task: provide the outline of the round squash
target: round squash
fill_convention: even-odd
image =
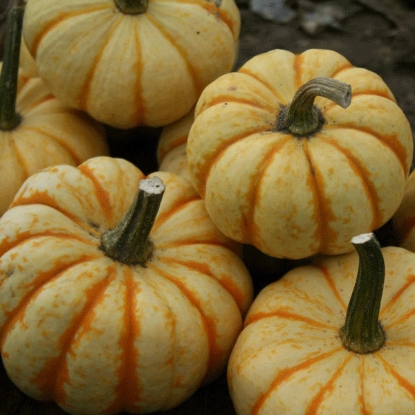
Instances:
[[[13,34],[7,36],[4,60],[0,65],[2,76],[0,83],[0,152],[1,156],[0,171],[0,216],[7,210],[14,196],[26,178],[46,167],[57,164],[77,165],[94,156],[106,155],[109,151],[103,126],[82,112],[68,107],[51,94],[40,78],[27,77],[24,71],[19,71],[18,66],[20,51],[22,9],[13,9],[10,15],[8,28],[13,29]]]
[[[403,198],[399,207],[392,219],[393,228],[397,241],[400,246],[409,250],[415,253],[415,171],[412,171],[407,181]]]
[[[183,116],[193,107],[203,88],[216,78],[232,69],[235,58],[235,46],[240,32],[240,14],[234,0],[205,1],[191,0],[184,2],[180,0],[58,0],[28,0],[26,8],[24,26],[24,36],[31,54],[35,57],[38,72],[53,93],[68,105],[85,111],[97,120],[118,128],[130,128],[140,125],[156,127],[170,124]]]
[[[169,171],[185,178],[190,181],[190,177],[188,168],[186,151],[188,135],[194,120],[194,109],[178,121],[163,128],[160,135],[157,150],[157,159],[160,171]]]
[[[358,252],[322,258],[313,264],[292,270],[281,279],[264,288],[254,301],[247,315],[243,329],[232,352],[228,368],[228,378],[230,393],[238,415],[301,415],[305,414],[322,415],[340,414],[345,415],[373,414],[382,415],[411,415],[415,413],[415,368],[413,364],[415,349],[415,254],[399,247],[380,248],[372,234],[358,236],[352,240]]]
[[[199,387],[215,378],[224,368],[234,343],[242,327],[242,319],[252,300],[251,277],[239,256],[240,246],[220,233],[208,217],[203,202],[188,181],[172,173],[160,172],[152,174],[145,180],[142,172],[127,160],[96,156],[77,167],[62,165],[49,168],[32,176],[23,184],[11,207],[0,220],[0,347],[5,368],[11,380],[26,394],[38,400],[53,400],[70,414],[117,414],[123,410],[133,413],[145,413],[172,408],[187,398]]]
[[[189,133],[187,151],[191,180],[206,203],[208,212],[214,222],[224,234],[240,242],[252,244],[268,255],[296,259],[304,258],[318,253],[339,254],[351,251],[350,239],[355,235],[377,229],[390,219],[401,201],[413,154],[413,140],[409,123],[387,86],[377,74],[363,68],[353,67],[348,60],[334,51],[311,49],[297,55],[283,50],[274,50],[254,57],[235,72],[225,74],[205,88],[197,103],[194,122]]]

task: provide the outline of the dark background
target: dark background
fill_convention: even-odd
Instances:
[[[355,66],[361,66],[378,73],[390,87],[397,101],[409,120],[414,133],[415,127],[415,0],[333,0],[329,1],[285,0],[238,0],[242,21],[238,67],[255,55],[277,48],[286,49],[296,53],[312,48],[332,49],[344,55]],[[139,128],[127,131],[108,128],[108,138],[113,156],[128,158],[147,174],[157,169],[155,150],[160,129]],[[171,415],[234,415],[233,407],[227,391],[226,379],[224,375],[210,385],[201,389],[180,407],[164,413]],[[65,415],[63,411],[52,403],[41,403],[24,396],[8,379],[0,365],[0,415],[27,415],[31,414],[54,415]],[[249,251],[250,266],[257,291],[271,280],[279,277],[287,270],[296,264],[289,261],[278,261],[262,256],[256,252]],[[394,240],[390,224],[386,224],[377,234],[383,244]],[[10,1],[0,0],[0,13],[5,10]]]

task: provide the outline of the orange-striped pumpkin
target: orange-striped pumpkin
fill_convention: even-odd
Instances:
[[[415,413],[415,367],[413,363],[415,348],[415,254],[399,247],[378,248],[379,251],[368,250],[369,262],[374,258],[376,266],[367,266],[361,273],[358,255],[354,252],[340,256],[325,257],[308,266],[296,268],[277,281],[263,289],[254,301],[247,315],[243,329],[232,352],[228,367],[228,379],[231,396],[238,415],[307,415],[354,415],[375,414],[390,415],[394,414],[411,415]],[[353,289],[357,274],[359,282]],[[384,257],[384,269],[380,259]],[[375,301],[368,304],[368,298]],[[359,275],[366,277],[359,280]]]
[[[185,116],[174,123],[164,127],[161,132],[157,148],[157,159],[160,171],[169,171],[185,178],[190,181],[190,177],[188,168],[186,151],[188,135],[194,120],[194,111],[192,110]]]
[[[219,76],[231,70],[234,64],[240,28],[240,14],[234,0],[209,1],[203,0],[86,0],[28,0],[26,8],[24,26],[24,37],[31,53],[35,58],[38,72],[53,93],[69,105],[85,111],[100,121],[119,128],[130,128],[140,125],[156,127],[170,124],[185,115],[194,105],[204,87]]]
[[[4,61],[0,63],[1,78],[0,83],[0,152],[1,156],[0,171],[0,216],[6,211],[19,188],[28,177],[46,167],[58,164],[77,165],[94,156],[107,155],[109,151],[103,125],[82,112],[69,107],[53,95],[40,78],[30,76],[30,62],[21,70],[18,64],[21,58],[19,45],[21,37],[22,8],[13,8],[9,15],[8,34],[6,41]]]
[[[98,156],[83,163],[78,168],[66,165],[52,167],[30,177],[21,188],[11,207],[0,219],[0,344],[3,363],[10,378],[23,392],[38,400],[53,400],[70,414],[117,414],[123,410],[134,413],[146,413],[174,407],[187,398],[199,387],[215,378],[224,368],[242,324],[242,319],[252,299],[252,283],[248,272],[239,256],[240,247],[220,233],[208,217],[203,202],[189,182],[172,173],[160,172],[147,176],[163,182],[166,190],[152,228],[142,209],[126,213],[144,179],[143,173],[127,160]],[[134,236],[119,230],[136,214],[144,217],[139,226],[127,226]],[[142,228],[150,232],[149,239],[142,237]],[[139,192],[141,204],[151,203]],[[145,242],[142,250],[135,241]],[[136,253],[146,254],[138,260]]]
[[[236,72],[225,74],[205,88],[196,105],[195,120],[189,133],[187,148],[188,164],[192,181],[205,202],[210,217],[224,234],[240,242],[252,244],[268,255],[296,259],[307,257],[317,253],[340,254],[351,250],[349,241],[353,235],[377,229],[390,219],[401,202],[413,155],[413,140],[409,123],[387,86],[377,74],[363,68],[354,67],[347,59],[334,51],[311,49],[297,55],[285,50],[275,50],[253,57]],[[312,91],[308,82],[316,78],[324,78],[328,84],[351,85],[351,101],[345,110],[333,102],[337,89],[333,87],[330,99],[321,96],[315,80]],[[344,88],[344,99],[349,94]]]
[[[415,253],[415,171],[412,171],[407,181],[403,198],[399,207],[392,219],[393,227],[398,244],[403,247]]]

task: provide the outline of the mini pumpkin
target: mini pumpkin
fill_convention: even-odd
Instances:
[[[398,244],[403,247],[415,253],[415,171],[412,171],[407,181],[403,198],[400,205],[392,219],[393,228]]]
[[[228,368],[228,378],[230,393],[238,415],[312,414],[316,415],[331,414],[354,415],[362,414],[409,415],[415,413],[415,367],[412,360],[415,350],[415,254],[399,247],[381,248],[372,234],[364,234],[351,239],[357,251],[345,255],[321,258],[311,265],[294,269],[278,281],[264,288],[254,301],[247,315],[243,329],[232,352]]]
[[[0,170],[0,216],[7,210],[14,196],[26,178],[46,167],[53,165],[66,163],[72,165],[76,165],[94,156],[107,155],[109,151],[103,126],[82,112],[70,108],[52,95],[40,78],[32,78],[25,75],[23,71],[19,71],[19,61],[22,17],[23,9],[15,8],[9,14],[9,34],[7,38],[4,59],[0,66],[2,76],[0,80],[0,153],[1,157]]]
[[[188,169],[186,150],[188,135],[194,120],[194,111],[192,110],[185,116],[174,123],[164,127],[161,132],[157,148],[157,159],[159,166],[159,170],[164,171],[170,171],[183,177],[190,181],[190,177]]]
[[[127,160],[96,156],[77,167],[62,165],[48,168],[30,177],[21,187],[11,207],[0,220],[0,346],[4,365],[9,377],[24,393],[38,400],[54,400],[69,414],[116,414],[123,410],[133,413],[145,413],[172,408],[190,396],[197,388],[213,379],[223,370],[242,325],[242,319],[252,299],[252,284],[250,276],[239,256],[240,246],[220,233],[208,217],[203,202],[188,181],[172,173],[158,172],[145,177],[139,169]]]
[[[85,111],[100,121],[119,128],[130,128],[140,125],[156,127],[170,124],[185,115],[193,106],[204,87],[219,76],[231,70],[236,56],[235,49],[240,29],[240,14],[234,0],[192,0],[184,2],[180,0],[102,0],[77,1],[69,0],[28,0],[26,8],[24,27],[24,36],[31,54],[35,57],[38,72],[55,95],[69,105]]]
[[[224,234],[240,242],[249,243],[271,256],[298,259],[318,254],[339,254],[351,251],[350,239],[353,235],[377,229],[390,219],[402,199],[413,155],[413,140],[409,123],[387,86],[377,74],[363,68],[354,67],[347,59],[334,51],[311,49],[297,55],[285,50],[275,50],[253,57],[236,72],[225,74],[205,88],[196,105],[195,118],[188,136],[187,155],[191,180],[206,203],[208,212],[214,222]]]

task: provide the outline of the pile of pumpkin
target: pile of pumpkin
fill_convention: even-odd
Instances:
[[[278,49],[254,57],[233,73],[240,26],[239,11],[233,0],[28,0],[25,9],[17,6],[10,11],[0,86],[1,187],[0,252],[0,345],[3,364],[11,380],[26,394],[38,400],[52,400],[70,414],[146,413],[174,408],[226,370],[229,390],[237,414],[415,414],[415,252],[415,177],[409,176],[413,154],[411,127],[387,86],[377,74],[354,66],[335,51],[310,49],[298,55]],[[124,129],[145,126],[162,128],[157,155],[161,171],[146,175],[130,161],[110,156],[103,125]],[[256,292],[242,248],[251,247],[272,260],[308,261]],[[400,246],[381,247],[373,233],[392,221]]]

